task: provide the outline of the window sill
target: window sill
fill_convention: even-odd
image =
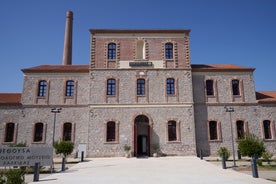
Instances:
[[[45,144],[45,141],[41,141],[39,142],[32,142],[32,144]]]
[[[263,139],[264,142],[276,142],[276,139]]]
[[[137,97],[146,97],[146,95],[137,95]]]
[[[7,145],[11,144],[15,144],[15,142],[4,142],[1,144]]]
[[[209,140],[210,143],[221,143],[223,141],[221,140]]]
[[[214,95],[206,95],[207,98],[216,98],[216,96]]]
[[[108,142],[104,142],[104,144],[119,144],[119,142],[117,141],[112,141]]]
[[[234,97],[238,98],[242,97],[242,95],[231,95]]]
[[[66,96],[63,98],[70,99],[74,99],[74,96]]]
[[[111,62],[116,62],[116,59],[109,59],[106,61]]]
[[[175,141],[167,141],[167,144],[178,144],[182,142],[178,140],[177,140]]]
[[[178,95],[174,94],[165,94],[169,97],[176,97]]]
[[[115,95],[106,95],[107,97],[114,98],[117,96]]]

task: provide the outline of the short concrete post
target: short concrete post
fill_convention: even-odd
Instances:
[[[254,156],[251,160],[252,174],[252,175],[254,178],[258,178],[258,171],[257,166],[256,159]]]
[[[200,154],[199,152],[200,156],[201,161],[203,158],[202,154],[202,150],[200,148]]]
[[[224,155],[222,157],[222,168],[225,169],[226,169],[226,159]]]
[[[238,160],[241,160],[241,154],[239,150],[237,150]]]
[[[33,181],[35,182],[39,181],[39,171],[40,163],[36,162],[34,168],[34,176]]]
[[[85,161],[84,160],[84,151],[82,151],[81,154],[81,162]]]
[[[61,170],[64,171],[65,171],[65,157],[63,157],[62,160],[62,166]]]

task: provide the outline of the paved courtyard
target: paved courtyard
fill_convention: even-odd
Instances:
[[[120,157],[118,158],[95,158],[87,159],[87,161],[77,164],[64,172],[56,173],[40,179],[40,182],[33,182],[33,184],[37,183],[46,184],[74,184],[78,183],[83,184],[106,184],[110,183],[117,184],[169,184],[181,184],[185,183],[192,184],[207,184],[211,183],[236,184],[276,184],[274,182],[259,178],[254,178],[250,175],[234,171],[231,169],[222,170],[221,166],[210,163],[195,157],[171,157],[149,158],[143,158],[139,159],[135,158],[124,158]]]

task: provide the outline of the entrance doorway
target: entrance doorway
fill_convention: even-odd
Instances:
[[[134,123],[134,156],[140,157],[149,156],[150,156],[150,133],[149,118],[144,115],[140,115],[136,117]]]

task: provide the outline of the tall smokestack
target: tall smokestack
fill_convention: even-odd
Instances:
[[[73,12],[69,11],[67,11],[66,16],[66,24],[65,31],[64,44],[63,59],[62,64],[65,65],[71,65],[72,63],[72,41],[73,23]]]

